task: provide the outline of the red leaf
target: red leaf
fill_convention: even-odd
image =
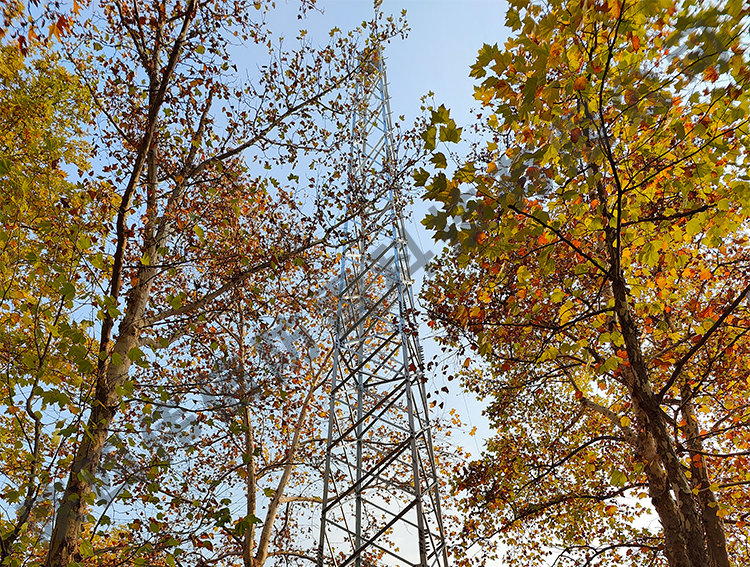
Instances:
[[[19,49],[22,55],[25,56],[27,55],[27,44],[26,39],[23,35],[19,35],[18,38]]]

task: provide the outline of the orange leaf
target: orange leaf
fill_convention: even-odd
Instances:
[[[703,75],[704,80],[708,80],[712,82],[712,83],[716,82],[719,78],[719,75],[714,66],[710,66],[704,73],[704,77]]]
[[[56,36],[59,41],[60,39],[60,31],[57,26],[56,23],[52,22],[54,23],[50,24],[48,28],[49,32],[49,37]]]
[[[637,35],[633,35],[631,39],[631,44],[633,48],[634,51],[638,51],[640,47],[640,39]]]
[[[588,83],[588,79],[584,76],[579,76],[581,77],[576,78],[573,84],[574,89],[577,91],[583,91],[586,87]]]
[[[710,279],[712,275],[709,269],[704,269],[700,272],[699,276],[701,280],[706,280]]]

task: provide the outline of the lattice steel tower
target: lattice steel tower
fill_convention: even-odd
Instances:
[[[358,104],[352,120],[353,146],[349,174],[349,209],[361,211],[347,226],[348,239],[342,253],[335,335],[335,355],[330,385],[331,389],[318,567],[371,567],[375,565],[429,567],[448,567],[436,468],[425,387],[423,355],[419,343],[406,236],[402,214],[403,203],[399,184],[385,68],[380,47],[365,50],[361,58],[362,72],[357,84]]]

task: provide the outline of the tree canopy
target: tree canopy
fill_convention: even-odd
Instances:
[[[322,401],[330,358],[328,282],[345,221],[358,211],[346,205],[349,118],[364,45],[403,33],[403,22],[381,16],[349,32],[332,29],[327,44],[315,46],[301,33],[292,43],[278,41],[267,24],[274,2],[138,1],[74,2],[72,14],[59,4],[6,3],[0,65],[0,358],[2,362],[0,566],[225,565],[263,566],[269,557],[291,564],[310,560],[312,515],[321,460]],[[304,1],[298,4],[300,19],[315,3]],[[253,63],[243,70],[236,64],[238,53]]]
[[[474,129],[480,139],[465,159],[452,146],[462,134],[444,107],[433,108],[423,138],[433,153],[433,171],[419,170],[414,178],[441,207],[424,221],[448,247],[435,262],[424,296],[446,347],[468,353],[461,375],[463,387],[488,400],[487,413],[496,431],[481,458],[456,471],[464,516],[462,561],[484,561],[502,553],[510,565],[617,565],[724,566],[747,563],[748,455],[749,262],[748,94],[747,9],[742,2],[510,1],[506,23],[514,32],[503,48],[486,44],[471,70],[480,107]]]
[[[352,115],[366,47],[404,33],[405,23],[379,14],[353,31],[332,30],[324,45],[315,45],[304,33],[283,41],[269,25],[275,5],[272,0],[111,0],[37,3],[17,0],[3,3],[0,55],[0,567],[27,567],[259,567],[311,563],[319,511],[335,294],[330,287],[346,222],[369,204],[348,197]],[[750,177],[747,173],[750,65],[746,52],[750,11],[742,1],[510,0],[506,22],[513,35],[503,47],[486,44],[471,69],[478,108],[473,125],[458,126],[445,106],[431,107],[420,139],[432,165],[415,171],[414,180],[439,207],[424,222],[447,247],[433,263],[423,295],[442,347],[459,360],[461,386],[484,399],[495,433],[472,463],[440,453],[442,467],[455,462],[453,481],[461,525],[451,548],[459,566],[503,560],[509,565],[647,565],[677,567],[723,567],[748,563],[750,419],[750,308]],[[395,145],[404,156],[396,184],[422,152],[409,131]],[[315,0],[300,0],[295,16],[303,20]]]

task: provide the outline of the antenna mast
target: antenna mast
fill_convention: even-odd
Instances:
[[[357,106],[352,119],[353,148],[349,172],[349,209],[362,211],[347,224],[347,242],[342,251],[335,332],[334,363],[330,380],[330,403],[320,538],[317,559],[319,567],[369,567],[378,566],[449,567],[438,491],[439,487],[425,387],[423,354],[419,342],[406,235],[402,213],[403,203],[399,184],[385,68],[380,45],[363,51],[357,89]]]

